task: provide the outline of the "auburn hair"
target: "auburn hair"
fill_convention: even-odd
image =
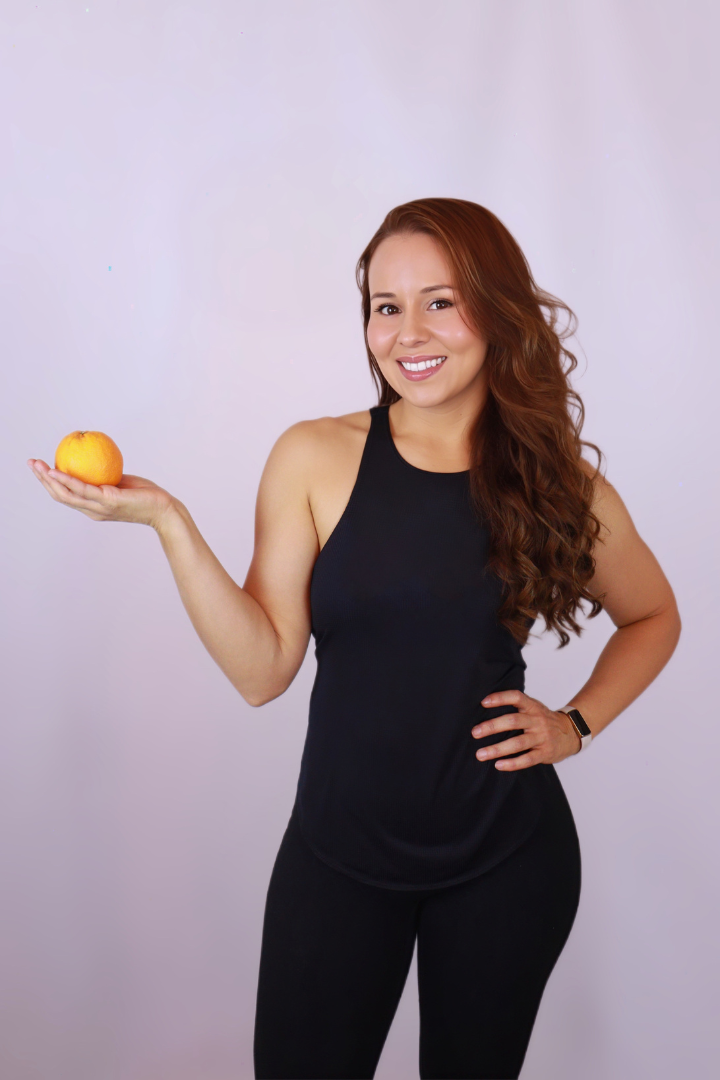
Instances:
[[[440,245],[452,269],[454,289],[462,305],[464,318],[486,338],[487,398],[471,430],[470,490],[475,511],[489,528],[490,544],[487,566],[503,582],[503,600],[497,617],[518,642],[526,643],[533,622],[540,616],[560,640],[560,649],[571,640],[567,631],[582,634],[576,615],[583,602],[590,603],[589,618],[602,611],[602,599],[588,589],[595,569],[593,550],[601,525],[592,510],[595,481],[604,457],[598,446],[580,438],[585,415],[583,402],[568,379],[578,359],[563,344],[577,327],[577,318],[566,304],[537,286],[523,252],[510,232],[492,212],[474,202],[453,198],[425,198],[402,204],[389,212],[357,261],[356,278],[362,297],[365,343],[379,404],[388,406],[401,398],[384,377],[367,343],[370,314],[369,265],[378,245],[389,236],[424,232]],[[599,460],[592,477],[582,465],[582,446],[594,450]],[[565,317],[565,327],[558,325],[561,311]]]

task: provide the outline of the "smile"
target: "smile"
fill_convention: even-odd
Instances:
[[[415,381],[426,379],[433,376],[436,371],[443,366],[448,357],[444,356],[437,356],[435,357],[425,357],[415,360],[408,358],[402,358],[397,361],[402,371],[405,378]]]
[[[434,367],[439,365],[447,359],[446,355],[425,360],[421,360],[419,363],[408,362],[403,360],[399,361],[406,370],[417,371],[422,371],[429,367]]]

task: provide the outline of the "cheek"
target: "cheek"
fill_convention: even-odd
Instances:
[[[442,327],[438,327],[438,332],[446,343],[452,347],[458,354],[466,353],[476,356],[484,356],[487,350],[487,343],[484,335],[475,329],[463,318],[458,310],[447,311],[447,316],[443,323]]]
[[[392,342],[392,334],[389,327],[376,323],[371,320],[368,325],[367,332],[368,345],[375,356],[381,355],[387,345]]]
[[[462,323],[460,326],[448,327],[444,339],[450,349],[460,356],[466,357],[474,366],[482,366],[487,352],[487,342],[472,332]]]

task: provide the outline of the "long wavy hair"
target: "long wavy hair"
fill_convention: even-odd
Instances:
[[[602,610],[602,599],[588,589],[595,567],[593,551],[601,526],[592,509],[594,482],[604,459],[599,447],[580,438],[585,414],[582,400],[568,379],[578,360],[563,344],[577,330],[576,316],[566,304],[537,286],[525,257],[514,237],[494,214],[474,202],[452,198],[426,198],[412,201],[391,209],[361,255],[356,266],[356,281],[361,292],[365,342],[372,376],[378,392],[378,404],[389,405],[401,398],[383,375],[368,345],[367,331],[371,310],[368,270],[374,252],[383,240],[397,234],[423,233],[435,238],[449,261],[465,319],[487,339],[487,398],[471,430],[470,488],[474,509],[490,530],[490,546],[487,567],[503,582],[503,599],[497,617],[518,642],[526,643],[533,621],[542,616],[546,629],[558,634],[561,649],[570,641],[568,630],[580,636],[582,629],[575,616],[587,601],[591,618]],[[581,463],[583,446],[591,447],[599,460],[591,477]]]

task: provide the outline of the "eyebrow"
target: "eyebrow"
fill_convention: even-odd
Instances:
[[[443,289],[448,289],[452,291],[453,287],[449,285],[436,285],[422,288],[419,293],[427,293]],[[376,298],[396,298],[396,294],[389,292],[376,292],[369,298],[373,300]]]

